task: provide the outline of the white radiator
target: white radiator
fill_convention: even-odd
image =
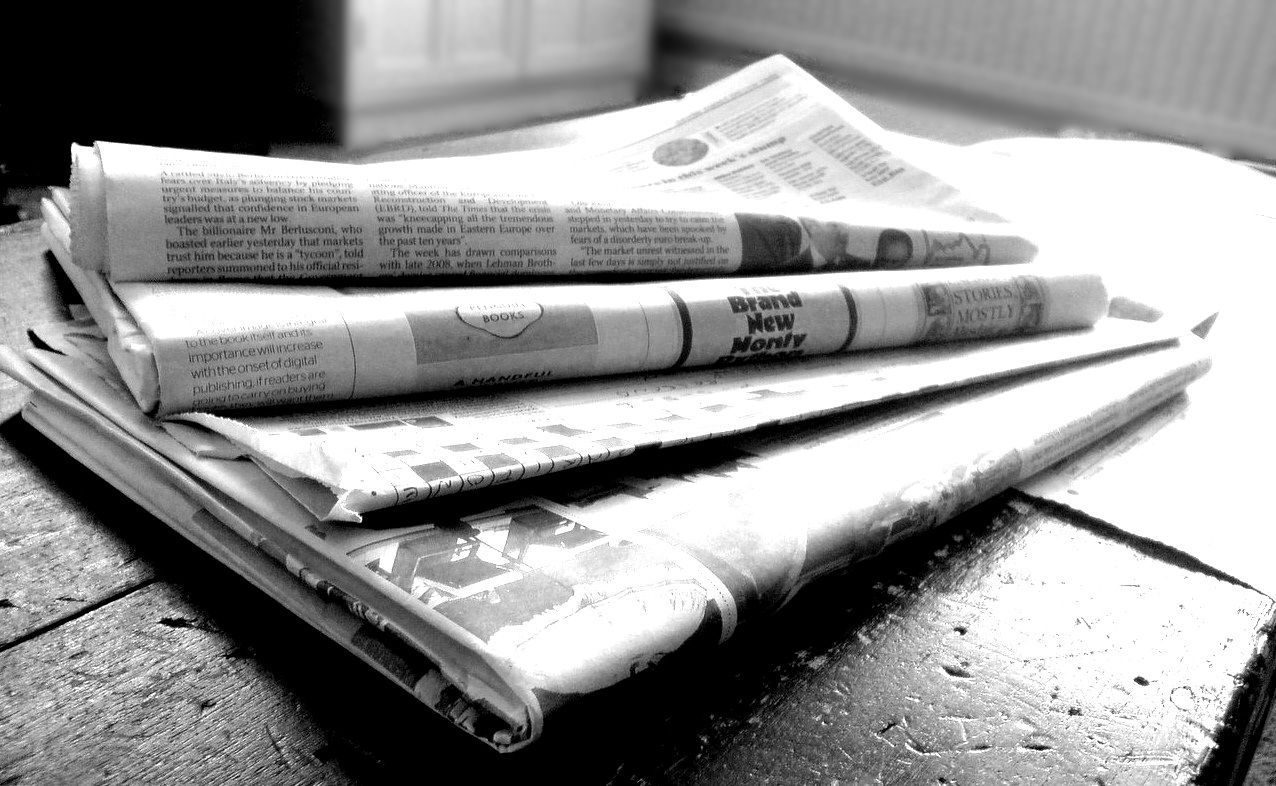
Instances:
[[[1239,155],[1276,159],[1276,3],[1271,0],[783,0],[660,0],[659,17],[663,27],[694,38],[764,52],[780,51],[808,58],[824,66],[886,76],[1033,109],[1082,122],[1088,120],[1154,135],[1179,138]]]

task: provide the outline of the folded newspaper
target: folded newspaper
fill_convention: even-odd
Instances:
[[[181,412],[157,422],[198,456],[252,459],[320,519],[358,523],[366,513],[388,507],[491,487],[650,451],[843,412],[881,402],[1157,345],[1174,339],[1176,331],[1163,325],[1108,318],[1090,329],[907,349],[820,357],[798,361],[657,374],[628,375],[585,382],[533,385],[493,392],[379,400],[362,404],[245,414]],[[34,332],[44,346],[80,357],[101,375],[118,378],[100,330],[89,320],[37,328]],[[63,373],[91,382],[82,370]]]
[[[500,750],[514,750],[536,739],[554,709],[653,665],[672,652],[710,647],[776,610],[810,580],[844,568],[1006,489],[1173,396],[1208,369],[1208,360],[1191,337],[983,384],[905,398],[842,416],[663,450],[485,491],[370,514],[362,528],[320,520],[254,462],[199,454],[138,408],[110,366],[97,364],[65,342],[70,355],[30,349],[23,358],[0,346],[0,368],[33,388],[23,416],[79,460],[466,731]],[[822,488],[826,493],[802,494],[801,516],[794,516],[794,491]],[[300,594],[298,579],[317,592]]]
[[[478,275],[751,275],[772,272],[994,264],[1030,261],[1037,249],[1012,223],[968,198],[954,185],[893,148],[891,137],[790,61],[776,55],[670,105],[677,119],[661,126],[637,122],[605,140],[574,145],[568,150],[359,165],[226,155],[108,143],[72,148],[76,263],[118,281],[224,279],[277,280]]]

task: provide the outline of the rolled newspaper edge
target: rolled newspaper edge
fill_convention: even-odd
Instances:
[[[330,402],[542,382],[606,375],[791,360],[807,356],[1090,327],[1107,312],[1107,292],[1100,275],[1022,265],[991,268],[685,280],[654,284],[552,284],[516,287],[346,289],[239,284],[119,283],[106,289],[124,308],[111,310],[118,335],[145,337],[154,358],[154,377],[159,385],[134,388],[139,404],[160,414]]]
[[[73,224],[77,265],[104,273],[111,281],[296,281],[432,279],[481,276],[646,278],[904,269],[1012,264],[1033,261],[1039,248],[1020,225],[988,217],[966,216],[919,203],[916,207],[847,200],[816,204],[790,198],[750,199],[732,193],[690,196],[596,185],[585,170],[556,179],[494,181],[492,173],[463,178],[455,161],[419,161],[400,168],[212,153],[98,141],[93,147],[71,146]]]
[[[75,208],[67,218],[70,224],[69,238],[75,238],[76,252],[70,259],[79,267],[109,275],[110,271],[108,253],[106,180],[101,159],[94,147],[71,144],[71,175],[70,179],[71,201]]]

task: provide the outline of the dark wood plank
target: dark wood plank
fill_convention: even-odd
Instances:
[[[16,413],[27,396],[24,387],[0,374],[0,578],[0,646],[9,645],[129,590],[154,577],[149,565],[138,561],[134,547],[111,526],[102,526],[124,498],[25,424]],[[27,329],[34,325],[68,318],[66,282],[55,272],[36,220],[0,228],[0,340],[15,350],[28,347]]]
[[[726,715],[748,721],[715,754],[711,768],[689,767],[687,780],[710,783],[829,781],[905,783],[1038,783],[1054,777],[1065,782],[1114,783],[1230,782],[1243,738],[1255,731],[1234,715],[1238,681],[1270,679],[1272,601],[1257,592],[1138,548],[1114,531],[1068,523],[1019,500],[986,507],[994,521],[950,534],[947,544],[926,543],[927,553],[903,557],[897,574],[866,589],[889,598],[870,617],[841,629],[838,618],[855,617],[853,578],[841,603],[819,599],[770,635],[806,637],[794,624],[833,626],[820,647],[803,642],[807,663],[787,662],[757,690],[740,691],[749,704]]]
[[[6,783],[186,783],[190,784],[351,782],[313,754],[323,747],[324,733],[315,719],[228,635],[198,616],[174,585],[156,582],[0,654],[6,696],[0,715],[0,766]]]
[[[28,347],[27,330],[34,325],[67,319],[67,312],[61,284],[45,256],[48,248],[40,234],[40,221],[34,220],[0,227],[0,310],[0,342],[14,348]],[[25,396],[21,385],[0,374],[0,418],[6,418],[16,412]]]
[[[35,432],[16,414],[0,424],[0,578],[0,648],[78,615],[153,578],[152,567],[137,558],[137,551],[124,533],[130,531],[129,521],[115,521],[115,527],[105,524],[129,509],[121,506],[125,498]]]

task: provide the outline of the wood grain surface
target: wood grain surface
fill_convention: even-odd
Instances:
[[[821,581],[768,623],[744,630],[713,658],[677,656],[615,688],[560,708],[541,741],[522,753],[500,756],[469,739],[75,464],[14,415],[22,392],[4,379],[0,394],[0,784],[430,783],[442,778],[626,784],[829,783],[971,784],[986,783],[1238,783],[1272,695],[1274,604],[1270,598],[1173,553],[1016,494],[1005,495],[873,562]],[[23,346],[25,325],[62,314],[63,294],[30,224],[0,235],[4,342]]]
[[[137,562],[133,547],[114,530],[102,526],[92,509],[107,486],[59,451],[49,450],[48,441],[15,416],[26,394],[20,384],[0,374],[0,510],[3,514],[2,588],[0,592],[0,647],[67,620],[152,578],[150,566]],[[0,228],[0,341],[14,348],[28,347],[27,329],[33,325],[67,319],[68,291],[45,256],[46,248],[36,220]]]

